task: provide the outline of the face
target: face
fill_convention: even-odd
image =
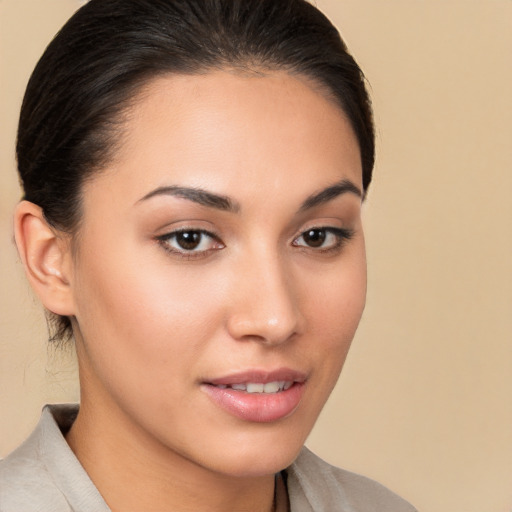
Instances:
[[[364,306],[366,283],[365,249],[361,222],[361,164],[357,140],[341,110],[307,80],[281,73],[253,76],[217,72],[200,76],[161,77],[147,86],[127,117],[122,143],[109,167],[83,186],[83,216],[71,273],[76,335],[81,375],[83,412],[118,423],[118,428],[132,432],[171,457],[217,473],[242,476],[270,474],[289,465],[297,455],[338,378]]]

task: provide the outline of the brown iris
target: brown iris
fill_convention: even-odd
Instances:
[[[303,234],[303,238],[306,244],[311,247],[318,247],[322,246],[325,241],[326,237],[326,231],[321,229],[312,229],[307,231]]]
[[[195,249],[199,246],[202,237],[202,233],[195,231],[183,231],[185,232],[180,232],[175,235],[176,239],[176,243],[184,250],[191,250]]]

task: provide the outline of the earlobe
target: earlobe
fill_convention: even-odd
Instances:
[[[74,315],[73,298],[71,287],[71,257],[69,241],[48,224],[40,207],[28,201],[22,201],[17,206],[14,217],[14,232],[17,248],[28,279],[34,291],[48,310],[59,315],[70,316]]]

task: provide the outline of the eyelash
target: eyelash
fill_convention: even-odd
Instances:
[[[185,259],[192,259],[204,257],[214,251],[222,250],[225,246],[216,235],[206,230],[194,228],[181,228],[181,229],[155,237],[159,243],[166,251]],[[293,240],[292,245],[307,251],[311,251],[324,254],[339,252],[342,248],[354,235],[354,231],[350,229],[333,227],[311,227],[304,231],[297,237]],[[203,241],[204,236],[209,238],[219,247],[216,247],[200,250],[171,247],[170,242],[177,239],[178,236],[188,234],[200,235],[199,246]],[[334,243],[328,247],[319,246],[315,247],[299,244],[297,241],[308,234],[310,235],[314,232],[323,232],[324,236],[322,244],[327,240],[330,235],[335,237]]]

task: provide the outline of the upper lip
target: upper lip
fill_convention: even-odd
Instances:
[[[219,385],[227,385],[249,383],[261,383],[265,384],[271,382],[279,381],[292,382],[296,382],[303,383],[306,379],[306,373],[288,368],[278,368],[280,369],[267,370],[250,369],[211,379],[204,380],[204,383],[218,386]]]

